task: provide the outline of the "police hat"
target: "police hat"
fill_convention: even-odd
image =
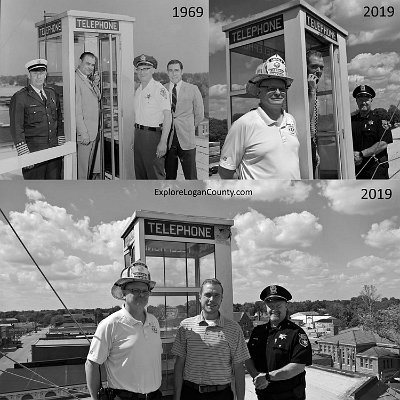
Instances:
[[[28,72],[35,70],[47,70],[47,65],[48,63],[46,59],[35,59],[30,61],[25,64],[25,68],[27,68]]]
[[[284,287],[277,285],[269,285],[271,286],[267,286],[262,292],[261,291],[260,298],[262,301],[266,301],[273,298],[282,299],[286,301],[290,301],[292,298],[292,296],[289,291],[284,288]]]
[[[368,96],[372,98],[376,97],[375,96],[375,92],[370,86],[366,85],[360,85],[355,88],[353,92],[353,97],[356,98],[360,96]]]
[[[135,57],[133,64],[135,67],[136,68],[141,65],[145,65],[150,66],[156,69],[158,64],[157,61],[154,57],[142,54],[142,55]]]

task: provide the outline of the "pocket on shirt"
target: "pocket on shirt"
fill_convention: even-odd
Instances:
[[[39,123],[43,121],[44,115],[43,111],[37,107],[29,107],[27,111],[27,116],[26,116],[28,125],[29,124],[32,124]]]

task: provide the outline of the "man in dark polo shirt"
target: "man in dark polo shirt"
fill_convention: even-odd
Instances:
[[[387,145],[393,142],[389,122],[380,118],[371,111],[371,105],[376,92],[368,85],[360,85],[354,89],[353,96],[356,100],[359,111],[351,117],[352,127],[353,144],[356,179],[389,179],[388,171],[389,165],[388,160]]]
[[[293,297],[286,289],[277,285],[272,285],[265,288],[260,295],[260,299],[265,302],[270,319],[268,323],[254,328],[248,343],[248,347],[251,358],[245,362],[248,371],[252,377],[256,389],[256,393],[259,400],[304,400],[306,383],[305,378],[305,366],[312,364],[312,352],[310,343],[306,334],[301,328],[288,320],[288,309],[287,302]]]

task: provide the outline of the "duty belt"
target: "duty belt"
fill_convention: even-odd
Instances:
[[[228,382],[228,384],[216,385],[200,385],[186,380],[182,383],[187,386],[195,389],[200,393],[204,393],[220,391],[225,390],[225,389],[230,387],[231,386]]]
[[[162,127],[161,126],[159,127],[153,127],[145,126],[138,124],[135,123],[135,128],[145,130],[156,131],[160,132],[162,131]]]
[[[132,392],[120,389],[113,389],[114,395],[118,396],[122,399],[127,400],[150,400],[154,398],[158,395],[159,391],[158,390],[156,391],[145,394]]]

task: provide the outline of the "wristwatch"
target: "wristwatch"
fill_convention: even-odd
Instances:
[[[265,376],[265,378],[269,383],[270,379],[270,376],[268,372],[266,373],[260,373],[253,378],[253,383],[255,383],[256,378],[261,375]]]

